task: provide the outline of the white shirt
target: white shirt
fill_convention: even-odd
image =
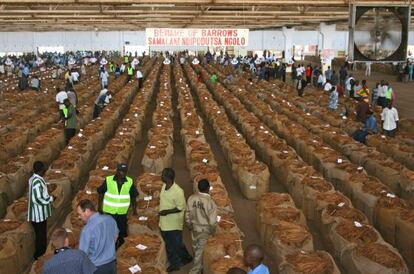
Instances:
[[[137,78],[140,79],[138,78],[143,78],[143,76],[140,70],[137,70],[136,75]]]
[[[105,88],[101,90],[99,96],[101,96],[107,93],[108,91],[109,90]]]
[[[351,89],[351,80],[355,80],[354,79],[353,77],[349,77],[346,82],[345,84],[346,88],[346,90],[350,91]]]
[[[109,76],[107,71],[103,71],[105,72],[101,72],[100,75],[101,80],[106,82],[107,80],[108,82],[108,76]]]
[[[64,109],[64,107],[65,107],[63,103],[65,99],[68,99],[68,95],[67,95],[66,91],[61,91],[56,94],[56,102],[59,103],[59,109]]]
[[[399,119],[397,110],[393,107],[390,109],[387,107],[383,109],[381,116],[381,118],[383,122],[383,129],[388,130],[393,130],[397,128],[397,124],[396,123]]]
[[[387,89],[388,91],[388,86],[386,85],[383,86],[378,88],[378,96],[381,97],[385,97],[386,93]]]
[[[73,81],[78,81],[79,75],[79,73],[77,72],[72,72],[71,76]]]
[[[328,82],[327,82],[324,87],[325,92],[326,91],[330,91],[332,87],[332,85]]]

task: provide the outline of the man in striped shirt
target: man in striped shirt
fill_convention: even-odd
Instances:
[[[33,174],[29,180],[28,215],[28,221],[32,223],[35,233],[35,250],[34,259],[36,260],[45,253],[47,246],[47,218],[51,216],[51,205],[54,200],[54,197],[49,195],[48,192],[45,180],[41,177],[46,173],[46,168],[43,162],[37,161],[33,164]]]

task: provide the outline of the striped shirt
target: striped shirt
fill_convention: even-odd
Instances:
[[[46,183],[42,177],[34,173],[29,179],[28,214],[28,221],[37,223],[45,221],[49,217],[51,216],[51,204],[53,201],[53,197],[49,196],[47,188]]]

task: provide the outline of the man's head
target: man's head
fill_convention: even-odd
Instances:
[[[392,104],[391,100],[387,100],[387,107],[388,109],[392,109]]]
[[[369,98],[368,97],[364,97],[363,100],[365,103],[369,103]]]
[[[117,169],[116,176],[119,178],[125,178],[128,170],[128,167],[126,163],[120,163],[117,165]]]
[[[64,99],[64,102],[63,102],[66,107],[69,107],[71,103],[70,103],[69,99]]]
[[[366,80],[362,80],[361,82],[363,86],[366,86]]]
[[[65,247],[69,247],[69,243],[68,234],[66,230],[62,227],[57,227],[53,232],[51,236],[51,242],[54,249],[59,249]]]
[[[35,161],[33,165],[33,172],[38,175],[43,176],[46,170],[46,168],[43,162],[39,161]]]
[[[161,177],[162,181],[168,185],[172,185],[174,183],[175,177],[175,171],[171,168],[165,168],[162,172]]]
[[[236,267],[233,267],[229,269],[226,274],[245,274],[248,273],[244,270],[240,268]]]
[[[200,180],[199,180],[198,184],[198,188],[199,192],[204,193],[208,193],[210,189],[210,184],[208,180],[206,179],[202,179]]]
[[[249,244],[251,245],[247,246],[244,252],[244,263],[247,267],[252,268],[256,267],[258,265],[262,262],[264,258],[264,254],[262,249],[259,245],[253,244]]]
[[[85,223],[86,223],[93,214],[97,212],[96,211],[95,205],[91,200],[85,199],[86,200],[81,200],[78,204],[77,208],[77,212],[80,219]]]

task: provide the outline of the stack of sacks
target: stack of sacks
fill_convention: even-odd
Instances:
[[[214,101],[212,96],[205,85],[194,81],[190,83],[195,90],[203,112],[212,126],[215,132],[221,146],[232,168],[233,175],[239,183],[241,191],[246,198],[254,200],[264,193],[268,192],[269,186],[269,180],[270,174],[267,166],[256,159],[255,153],[249,146],[244,138],[230,122],[224,110]],[[190,79],[195,79],[193,70],[188,63],[185,67]],[[246,114],[247,118],[250,115]]]
[[[172,115],[171,88],[170,84],[171,80],[171,67],[168,65],[164,65],[160,78],[160,90],[157,99],[157,106],[152,119],[153,127],[149,130],[148,135],[149,142],[147,148],[145,149],[144,156],[141,163],[145,172],[160,174],[164,168],[171,167],[172,163],[173,149],[173,130]]]
[[[185,149],[187,166],[190,172],[193,182],[194,193],[198,193],[198,181],[202,179],[207,179],[210,183],[210,195],[215,202],[218,208],[218,220],[215,235],[211,237],[203,254],[204,266],[203,273],[225,273],[231,267],[240,267],[244,268],[241,256],[242,254],[241,240],[243,236],[234,219],[233,211],[231,203],[218,171],[217,164],[211,149],[206,140],[203,131],[203,123],[196,110],[189,86],[185,80],[181,67],[176,62],[175,67],[175,77],[176,89],[178,93],[178,108],[180,115],[182,128],[181,135]],[[216,249],[218,243],[221,251]],[[224,237],[226,243],[221,242]]]
[[[279,274],[315,274],[319,273],[330,274],[337,274],[341,273],[338,268],[335,264],[332,258],[327,252],[321,251],[316,251],[306,252],[302,251],[291,255],[286,256],[284,262],[280,265],[279,270]]]

